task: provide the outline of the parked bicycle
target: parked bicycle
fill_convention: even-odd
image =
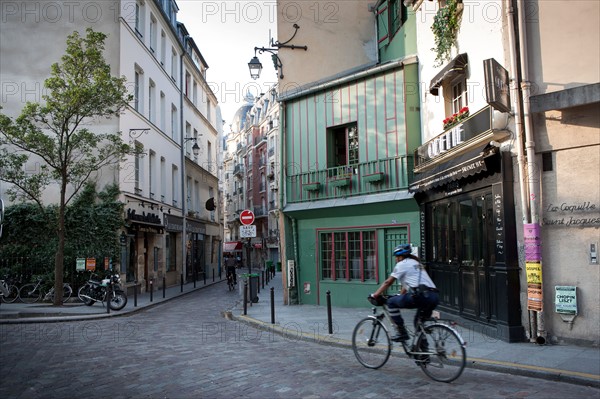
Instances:
[[[33,303],[37,302],[41,299],[43,294],[43,301],[54,301],[54,287],[50,288],[44,295],[43,292],[44,286],[43,279],[38,279],[37,283],[29,283],[24,285],[19,289],[19,293],[18,295],[21,301],[25,303]],[[71,287],[68,283],[63,283],[63,303],[67,301],[71,296],[73,291]]]
[[[466,365],[466,344],[458,332],[451,326],[437,319],[429,319],[425,320],[418,320],[415,331],[411,333],[412,339],[400,343],[407,357],[414,359],[423,372],[435,381],[444,382],[451,382],[458,378],[462,373]],[[369,296],[369,301],[374,305],[373,314],[359,321],[352,334],[352,346],[355,356],[362,365],[368,368],[378,369],[384,365],[390,357],[392,346],[388,327],[393,325],[386,303],[390,295],[382,295],[377,298]]]
[[[7,303],[11,303],[15,302],[18,298],[19,289],[16,284],[16,280],[10,278],[7,276],[2,280],[0,280],[0,301]]]

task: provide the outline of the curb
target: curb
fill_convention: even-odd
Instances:
[[[588,373],[576,372],[562,370],[538,366],[532,366],[509,362],[467,357],[467,361],[466,368],[509,374],[585,386],[600,388],[600,376]],[[352,345],[351,341],[326,335],[311,334],[300,331],[278,324],[273,324],[258,320],[242,315],[235,315],[227,311],[227,319],[236,321],[250,325],[260,330],[275,333],[293,341],[303,341],[312,342],[323,345],[332,346],[351,349]],[[396,352],[396,356],[401,355],[401,357],[408,358],[404,353]]]

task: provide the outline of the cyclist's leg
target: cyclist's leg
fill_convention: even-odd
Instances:
[[[427,319],[431,317],[433,311],[437,306],[439,302],[439,294],[435,292],[429,291],[431,292],[426,292],[421,296],[418,310],[416,313],[414,323],[415,321],[415,326],[420,318],[421,321]],[[422,351],[428,351],[428,344],[427,339],[423,339],[419,349]]]
[[[404,323],[404,321],[401,315],[400,309],[405,308],[413,309],[415,306],[414,300],[410,294],[403,294],[399,295],[395,295],[389,298],[387,302],[388,310],[392,320],[396,325],[397,330],[398,334],[391,339],[393,340],[406,340],[409,338]]]

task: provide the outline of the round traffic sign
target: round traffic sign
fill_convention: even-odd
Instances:
[[[254,222],[255,218],[254,213],[250,210],[243,210],[240,214],[240,222],[244,225],[250,225]]]

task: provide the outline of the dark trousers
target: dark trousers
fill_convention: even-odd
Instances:
[[[409,309],[419,308],[415,315],[414,322],[416,328],[416,323],[419,318],[425,319],[431,317],[433,311],[437,306],[439,302],[439,293],[431,291],[426,291],[419,295],[414,295],[410,292],[403,294],[390,297],[387,302],[388,309],[393,320],[398,326],[404,326],[404,321],[400,313],[400,309],[404,308]]]

